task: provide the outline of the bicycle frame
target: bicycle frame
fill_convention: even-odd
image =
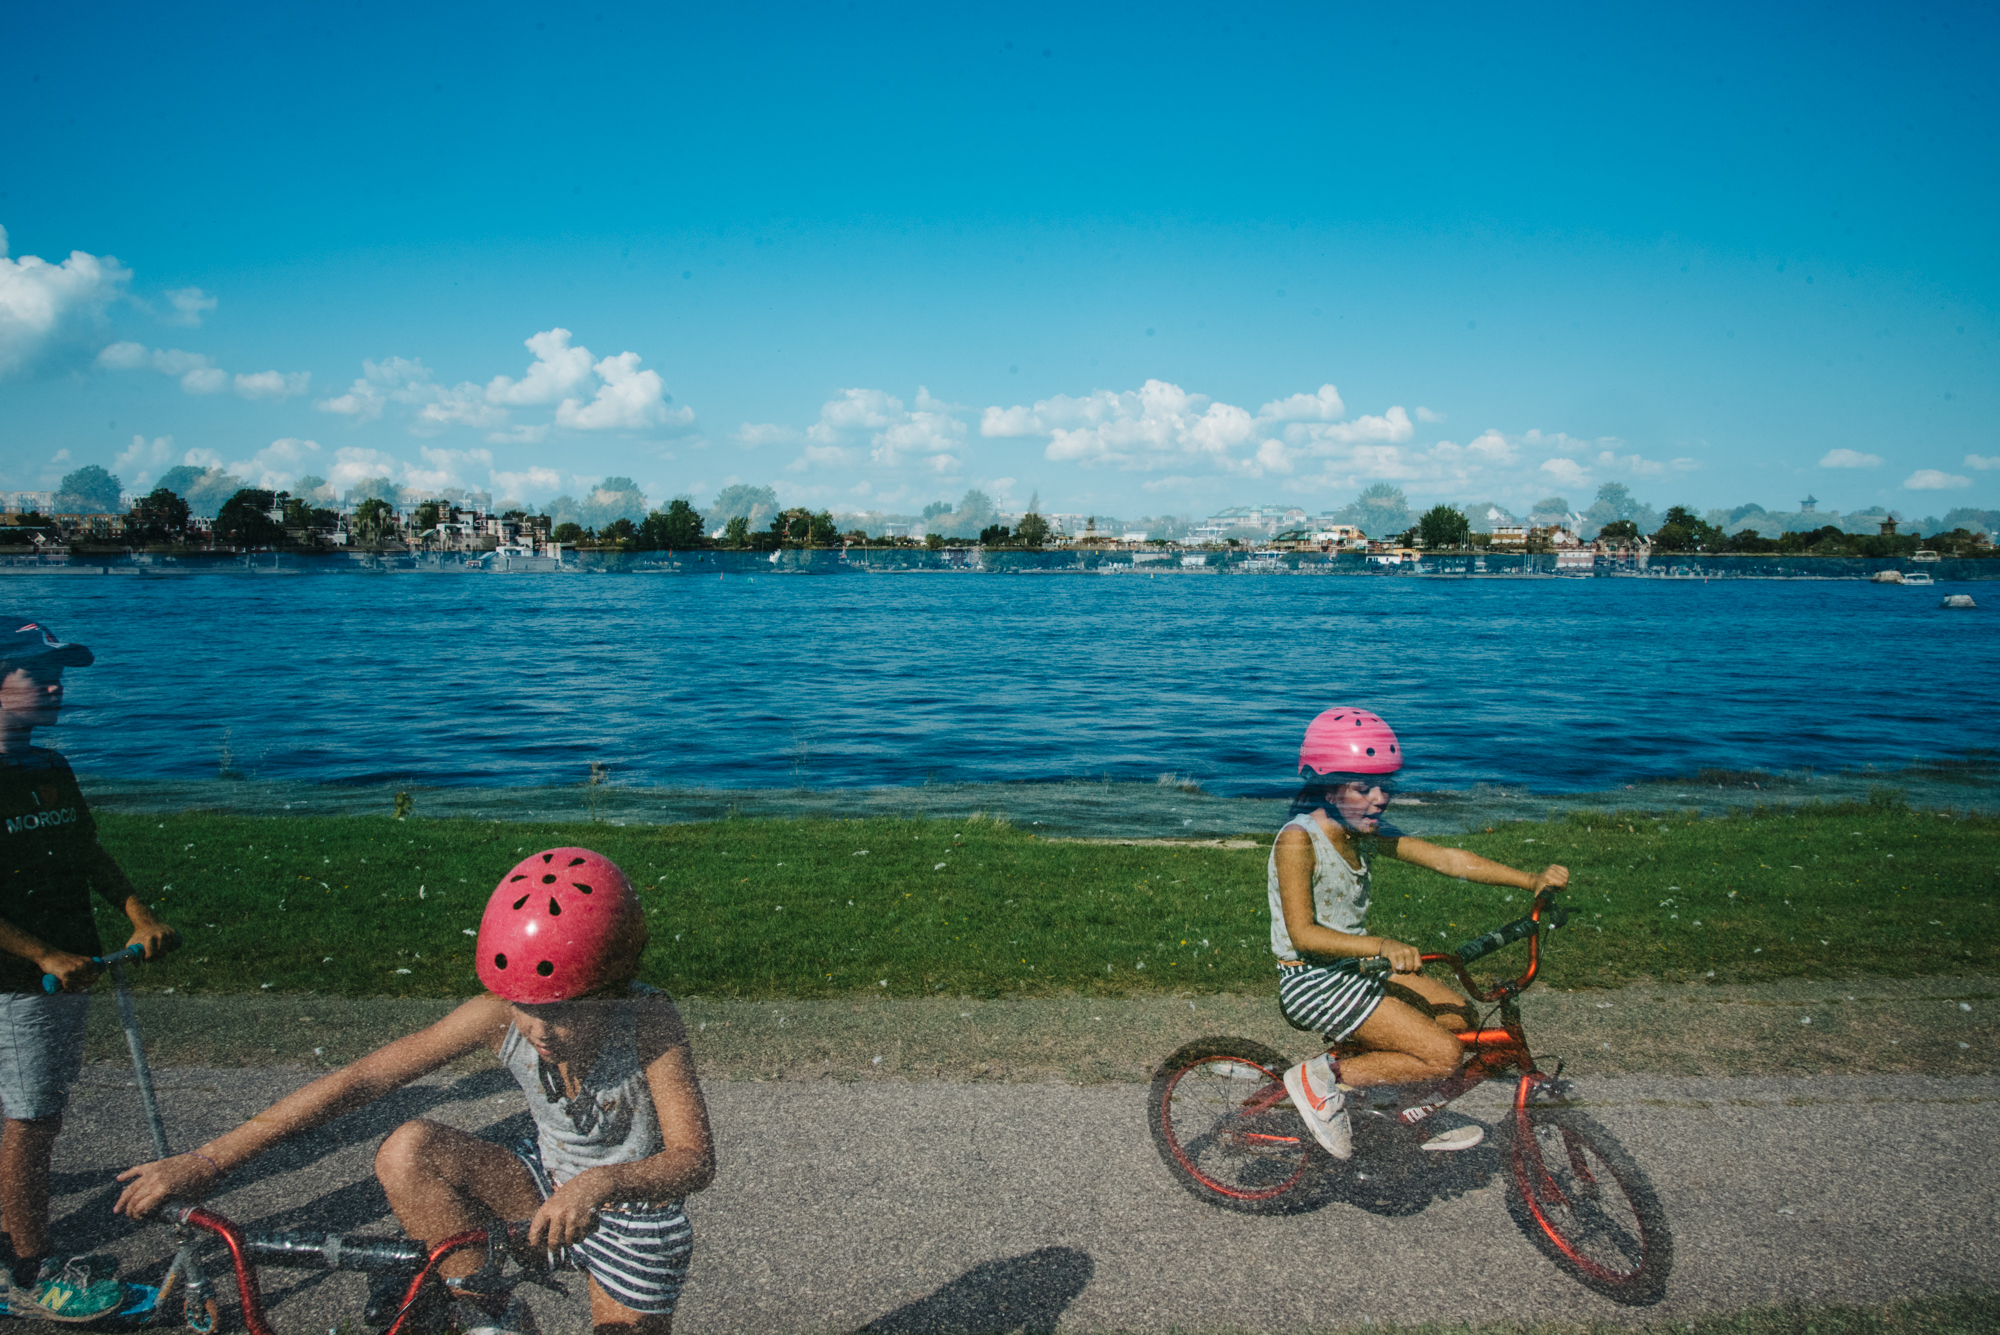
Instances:
[[[1538,893],[1528,916],[1460,945],[1456,951],[1423,954],[1422,963],[1450,963],[1468,997],[1476,1002],[1500,1004],[1501,1027],[1458,1031],[1455,1036],[1468,1052],[1460,1070],[1438,1081],[1424,1083],[1398,1100],[1392,1115],[1401,1125],[1414,1126],[1476,1086],[1513,1068],[1519,1072],[1514,1108],[1524,1107],[1536,1082],[1551,1078],[1539,1069],[1528,1046],[1516,999],[1535,979],[1539,971],[1539,949],[1545,913],[1550,927],[1563,925],[1567,915],[1555,902],[1551,891]],[[1524,937],[1529,940],[1529,958],[1525,971],[1518,977],[1481,990],[1466,968],[1467,962]],[[1241,1107],[1245,1117],[1261,1113],[1289,1101],[1290,1096],[1281,1082],[1274,1081]],[[1245,1139],[1278,1142],[1294,1138],[1245,1133]],[[1355,1054],[1364,1050],[1357,1045],[1341,1044],[1335,1051]]]
[[[404,1240],[286,1232],[248,1234],[232,1220],[200,1207],[172,1206],[163,1211],[179,1225],[208,1231],[219,1237],[228,1248],[237,1278],[244,1323],[251,1335],[275,1335],[265,1317],[257,1263],[412,1275],[396,1318],[382,1335],[401,1335],[424,1282],[446,1256],[464,1247],[482,1245],[490,1252],[526,1231],[526,1223],[511,1223],[467,1231],[447,1238],[426,1251],[420,1243]]]

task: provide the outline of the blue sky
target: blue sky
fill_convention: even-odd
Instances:
[[[17,5],[1,53],[0,486],[43,487],[79,463],[103,463],[134,487],[185,461],[218,463],[272,486],[302,474],[477,487],[532,501],[629,474],[657,501],[750,481],[817,508],[910,510],[978,485],[1006,503],[1133,516],[1271,499],[1330,510],[1383,479],[1421,500],[1588,498],[1614,480],[1655,504],[1889,505],[1911,516],[2000,503],[2000,386],[1996,386],[1996,11],[1976,7],[1430,8],[1410,17],[1381,6],[883,6],[791,6],[206,6],[197,11]]]

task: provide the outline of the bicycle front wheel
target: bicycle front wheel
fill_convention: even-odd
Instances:
[[[1509,1120],[1510,1211],[1531,1241],[1555,1264],[1590,1289],[1625,1305],[1650,1305],[1661,1300],[1672,1264],[1672,1237],[1658,1199],[1635,1161],[1594,1121],[1573,1108],[1529,1105],[1514,1112]]]
[[[1277,1209],[1276,1201],[1300,1182],[1308,1165],[1310,1133],[1294,1110],[1281,1079],[1289,1061],[1265,1045],[1240,1038],[1208,1038],[1184,1046],[1162,1064],[1151,1085],[1150,1123],[1154,1140],[1170,1172],[1193,1193],[1214,1204],[1244,1212],[1263,1213]]]

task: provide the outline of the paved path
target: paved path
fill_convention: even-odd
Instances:
[[[2000,1271],[2000,1078],[1626,1078],[1586,1081],[1578,1091],[1652,1178],[1676,1233],[1677,1263],[1665,1302],[1636,1312],[1614,1306],[1558,1273],[1515,1229],[1505,1209],[1501,1164],[1490,1148],[1426,1163],[1374,1158],[1317,1210],[1265,1219],[1221,1212],[1188,1196],[1165,1173],[1146,1134],[1143,1086],[967,1083],[713,1082],[708,1089],[723,1161],[717,1183],[692,1203],[698,1254],[678,1332],[1109,1330],[1293,1330],[1377,1323],[1511,1318],[1645,1320],[1790,1300],[1873,1302],[1991,1285]],[[257,1226],[387,1231],[385,1204],[368,1171],[374,1144],[398,1121],[420,1114],[496,1134],[526,1125],[519,1094],[499,1071],[426,1082],[245,1170],[215,1205]],[[55,1186],[67,1244],[113,1249],[137,1269],[165,1261],[166,1229],[134,1229],[108,1216],[110,1172],[143,1155],[145,1140],[127,1070],[97,1065],[87,1071],[58,1152]],[[306,1078],[295,1071],[170,1069],[158,1076],[175,1144],[198,1144]],[[359,1276],[266,1271],[281,1330],[322,1332],[359,1314]],[[580,1301],[535,1298],[545,1332],[575,1331],[585,1323]],[[1490,1121],[1498,1104],[1466,1102],[1467,1113]]]

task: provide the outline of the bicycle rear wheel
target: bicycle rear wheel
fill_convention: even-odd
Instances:
[[[1625,1305],[1650,1305],[1661,1300],[1672,1264],[1672,1239],[1665,1215],[1647,1179],[1629,1155],[1594,1121],[1573,1108],[1528,1105],[1502,1123],[1509,1128],[1510,1212],[1526,1235],[1552,1262],[1590,1289]]]
[[[1152,1083],[1149,1119],[1154,1140],[1170,1172],[1193,1193],[1214,1204],[1249,1213],[1266,1213],[1278,1208],[1276,1201],[1300,1182],[1309,1160],[1310,1134],[1292,1106],[1281,1079],[1289,1061],[1272,1049],[1248,1039],[1222,1037],[1198,1040],[1179,1049],[1162,1063]]]

